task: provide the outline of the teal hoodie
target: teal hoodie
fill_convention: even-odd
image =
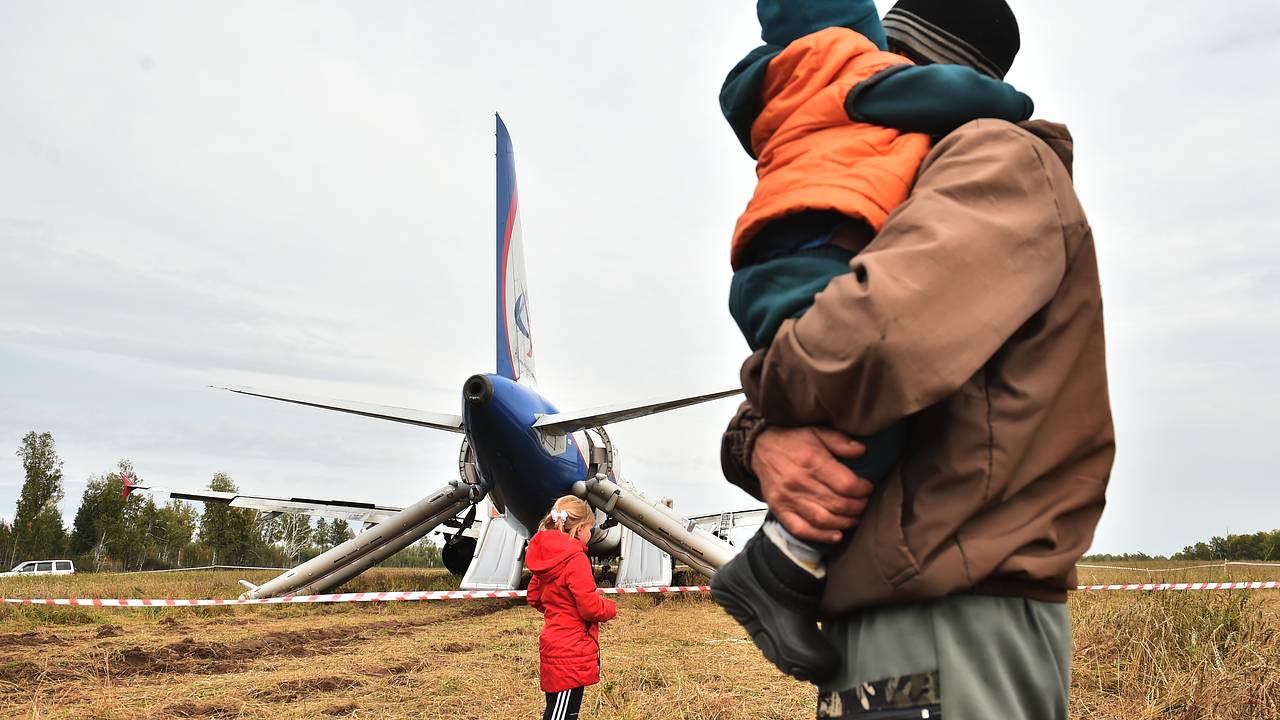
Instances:
[[[887,41],[878,11],[873,0],[758,0],[757,13],[762,30],[761,39],[769,45],[784,47],[799,38],[832,27],[846,27],[865,36],[882,50],[887,49]]]
[[[1034,109],[1032,99],[1006,83],[988,77],[965,65],[900,66],[891,67],[854,87],[843,102],[849,119],[904,131],[943,135],[976,118],[993,118],[1017,122],[1029,119]],[[750,143],[751,126],[763,108],[762,88],[770,62],[796,39],[832,27],[846,27],[865,36],[883,50],[887,41],[874,3],[869,0],[757,0],[757,13],[761,26],[761,36],[766,45],[754,49],[729,72],[719,96],[722,111],[749,156],[756,157]]]

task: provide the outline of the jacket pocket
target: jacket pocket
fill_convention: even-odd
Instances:
[[[1087,551],[1093,539],[1093,532],[1105,504],[1105,481],[1081,475],[1043,477],[966,525],[957,535],[971,576],[980,580],[995,574],[1014,575],[1035,581],[1054,581],[1061,584],[1072,570],[1077,559]]]
[[[895,472],[883,483],[880,499],[884,509],[875,515],[877,522],[876,527],[861,530],[871,530],[874,556],[879,570],[884,580],[895,589],[917,576],[920,571],[919,563],[908,545],[903,526],[903,481],[899,472]]]

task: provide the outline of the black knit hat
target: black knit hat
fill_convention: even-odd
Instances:
[[[882,20],[890,44],[900,45],[907,55],[918,61],[967,65],[992,78],[1002,79],[1009,70],[1020,47],[1020,38],[1016,18],[1005,0],[899,0]]]

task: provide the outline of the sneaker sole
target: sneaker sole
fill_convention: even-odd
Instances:
[[[753,642],[769,662],[785,673],[804,682],[816,683],[830,678],[825,676],[819,677],[806,668],[787,661],[781,657],[773,640],[753,613],[749,612],[746,607],[740,604],[732,592],[718,587],[713,583],[711,589],[713,600],[719,605],[741,626],[747,631]]]

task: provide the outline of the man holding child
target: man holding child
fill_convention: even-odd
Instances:
[[[1092,233],[1071,182],[1072,143],[1065,126],[979,118],[936,139],[921,161],[910,194],[888,217],[804,309],[785,318],[742,366],[746,399],[723,437],[722,465],[729,480],[767,503],[787,542],[840,543],[822,555],[825,576],[819,604],[823,636],[839,656],[839,671],[821,687],[819,718],[900,717],[993,718],[1066,718],[1071,646],[1066,591],[1076,584],[1074,564],[1092,542],[1114,456],[1114,432],[1109,408],[1101,299]],[[884,20],[889,43],[918,48],[915,64],[989,60],[971,43],[959,42],[948,27],[983,22],[992,0],[903,0]],[[873,485],[850,469],[866,449],[856,438],[873,438],[890,428],[905,428],[896,465]],[[993,29],[993,43],[1017,46],[1017,23]]]

